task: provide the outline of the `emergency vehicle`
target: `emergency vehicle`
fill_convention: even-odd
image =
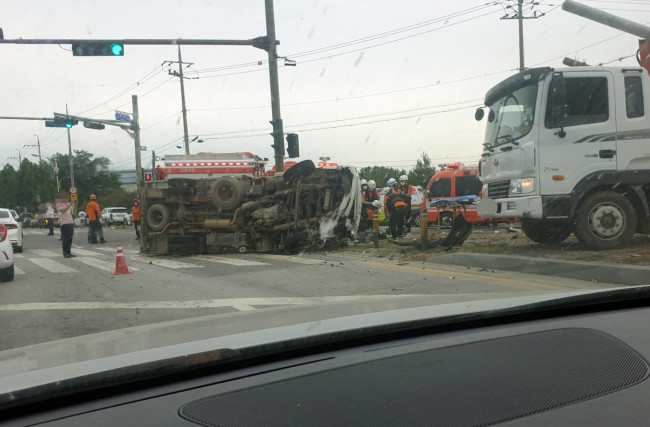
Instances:
[[[466,166],[456,161],[456,163],[439,165],[440,170],[432,176],[427,186],[425,194],[429,197],[423,197],[420,207],[427,207],[427,224],[438,224],[438,218],[440,215],[440,226],[445,227],[451,227],[454,216],[454,209],[437,201],[468,196],[478,196],[482,187],[477,166]],[[467,205],[456,209],[456,213],[462,213],[466,221],[476,224],[485,223],[487,219],[478,215],[476,204],[468,203]]]
[[[221,153],[213,153],[201,152],[201,153],[190,155],[166,155],[163,164],[163,169],[167,179],[180,178],[198,178],[214,176],[246,176],[257,177],[264,176],[265,172],[266,159],[263,159],[249,152]]]

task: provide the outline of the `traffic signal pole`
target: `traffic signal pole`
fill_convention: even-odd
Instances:
[[[143,178],[141,158],[140,130],[139,123],[139,117],[138,100],[137,95],[132,95],[132,104],[133,118],[131,124],[131,128],[133,132],[133,136],[135,148],[136,176],[137,199],[140,199],[142,192]]]
[[[74,56],[124,56],[124,45],[180,45],[203,46],[209,45],[236,46],[251,46],[268,51],[268,55],[271,96],[273,132],[276,171],[284,171],[284,150],[283,131],[280,108],[278,73],[276,46],[280,43],[276,39],[274,19],[273,0],[265,0],[265,8],[267,35],[245,40],[219,39],[27,39],[23,38],[15,39],[5,39],[0,27],[0,44],[40,45],[44,44],[65,45],[75,45]],[[134,130],[130,125],[111,120],[102,120],[92,119],[93,122],[122,127],[125,131]],[[185,144],[186,152],[189,152],[189,144],[186,130]],[[11,119],[16,117],[0,117],[0,119]],[[66,113],[66,118],[76,118]],[[179,65],[182,66],[179,50]],[[115,45],[119,50],[112,49]],[[24,119],[35,119],[33,118],[20,118]],[[40,120],[48,120],[46,117]],[[142,180],[140,174],[138,179]],[[105,49],[106,45],[110,49]]]
[[[71,138],[70,129],[68,126],[67,131],[68,144],[69,152],[69,157],[70,179],[70,186],[75,188],[74,177],[73,163],[74,164],[72,153],[71,144]],[[68,113],[68,107],[66,103],[66,116]]]

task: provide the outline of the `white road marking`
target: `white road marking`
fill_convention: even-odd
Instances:
[[[21,259],[26,257],[23,254],[19,253],[14,253],[14,258],[16,258]]]
[[[41,257],[62,257],[62,253],[56,253],[49,250],[43,249],[28,249],[30,250],[25,250],[25,252],[35,254]]]
[[[240,311],[250,311],[257,310],[253,307],[248,305],[233,305],[232,308],[233,308]]]
[[[99,246],[100,244],[97,245],[97,246],[92,249],[94,249],[106,252],[111,252],[115,254],[117,253],[117,247],[115,246],[116,247]],[[132,254],[137,253],[139,253],[139,250],[135,251],[137,250],[124,249],[124,247],[123,246],[123,251],[125,254],[128,253]]]
[[[60,259],[56,260],[49,258],[29,258],[30,261],[52,273],[75,273],[79,271],[63,264],[64,260],[65,260],[61,254]]]
[[[289,256],[269,254],[260,254],[255,256],[259,258],[278,260],[296,263],[310,265],[319,265],[324,264],[325,261],[311,258],[306,258],[295,256]]]
[[[98,269],[110,272],[114,272],[116,267],[114,262],[103,261],[93,257],[78,257],[73,260],[81,262],[91,267],[98,268]],[[139,269],[126,266],[131,271],[136,271]]]
[[[60,310],[117,309],[186,309],[203,308],[238,307],[243,310],[254,309],[254,306],[292,305],[317,305],[334,302],[347,302],[375,300],[394,300],[411,297],[430,297],[430,295],[421,295],[404,294],[400,295],[365,295],[343,296],[309,297],[281,297],[259,298],[238,298],[209,300],[163,301],[119,302],[50,302],[10,304],[0,305],[0,311]]]
[[[97,252],[85,250],[80,247],[76,246],[73,246],[73,248],[71,252],[76,255],[89,256],[100,256],[103,255]]]
[[[198,255],[190,257],[194,259],[207,261],[226,264],[238,266],[248,266],[271,265],[267,263],[236,258],[226,257],[214,255]]]
[[[19,268],[14,265],[14,273],[17,274],[25,274],[25,272]]]

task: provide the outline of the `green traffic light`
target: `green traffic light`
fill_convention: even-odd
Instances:
[[[123,54],[123,47],[122,45],[117,43],[113,43],[110,47],[110,52],[111,50],[112,55],[117,56],[122,56]]]
[[[66,128],[70,128],[72,127],[72,123],[68,122],[66,122],[65,125]]]

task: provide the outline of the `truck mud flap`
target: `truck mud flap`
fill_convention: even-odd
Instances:
[[[449,232],[445,237],[438,240],[436,244],[443,247],[447,247],[458,246],[462,245],[467,238],[471,234],[472,228],[472,223],[465,220],[462,214],[458,214],[454,219],[451,226],[451,230]]]

